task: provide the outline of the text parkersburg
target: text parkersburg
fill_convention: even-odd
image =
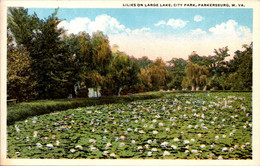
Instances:
[[[203,3],[205,4],[199,3],[168,3],[123,3],[123,7],[245,7],[245,5],[243,4],[236,4],[220,3]]]

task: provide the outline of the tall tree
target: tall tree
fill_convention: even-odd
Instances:
[[[20,46],[15,46],[14,42],[11,35],[10,36],[10,31],[8,31],[8,35],[7,54],[7,92],[8,98],[16,99],[19,101],[27,101],[35,97],[38,94],[34,90],[36,83],[36,82],[32,80],[31,73],[32,72],[31,65],[32,61],[30,57],[29,53],[24,47]]]
[[[200,66],[196,64],[189,62],[187,68],[185,69],[186,77],[184,77],[182,84],[183,87],[187,87],[186,88],[190,86],[191,88],[191,90],[199,90],[200,87],[204,87],[204,90],[206,90],[207,80],[207,78],[209,74],[209,72],[206,66]]]
[[[138,76],[137,78],[138,69],[137,64],[133,60],[129,58],[129,56],[122,52],[117,52],[111,63],[110,67],[109,68],[109,78],[111,79],[110,82],[112,81],[112,84],[116,90],[116,91],[119,97],[120,95],[120,93],[123,88],[128,87],[134,85],[138,82]]]
[[[64,30],[57,27],[61,20],[56,17],[58,10],[57,10],[50,16],[46,19],[42,20],[39,19],[35,13],[33,16],[28,15],[27,9],[19,8],[11,8],[10,11],[11,14],[8,19],[8,25],[17,42],[19,44],[23,45],[28,51],[32,60],[32,72],[33,77],[37,83],[37,90],[39,94],[39,98],[56,98],[63,97],[68,94],[68,92],[66,87],[68,82],[71,75],[71,71],[67,70],[65,67],[68,60],[67,48],[61,39],[61,35],[63,34]]]
[[[234,60],[231,60],[230,62],[230,66],[233,72],[229,75],[229,83],[230,83],[233,90],[252,90],[252,71],[253,73],[252,66],[252,57],[253,47],[253,43],[249,44],[251,45],[243,45],[244,51],[236,51],[235,53]]]
[[[106,75],[108,71],[108,67],[112,59],[112,52],[110,48],[108,37],[104,35],[101,31],[99,31],[92,34],[91,45],[92,43],[92,53],[93,57],[92,64],[92,69],[95,70],[103,76],[105,76]]]
[[[68,52],[70,59],[69,64],[68,62],[67,68],[70,68],[70,72],[71,71],[73,76],[71,77],[70,78],[71,85],[70,85],[69,89],[73,90],[75,86],[76,85],[80,85],[93,86],[91,85],[92,83],[90,78],[90,81],[87,81],[91,75],[90,72],[92,71],[92,54],[91,39],[90,35],[84,32],[80,32],[79,34],[75,35],[76,34],[64,35],[63,37],[67,47],[68,47]],[[84,86],[79,86],[82,87]]]
[[[169,72],[170,80],[171,80],[169,84],[168,82],[168,87],[171,89],[182,89],[182,84],[181,86],[182,82],[184,76],[185,78],[185,68],[187,67],[188,63],[184,60],[181,58],[178,59],[174,58],[168,62],[171,64],[168,70],[169,70]]]
[[[166,86],[168,74],[168,71],[165,64],[161,58],[157,58],[153,64],[152,64],[150,68],[151,76],[151,82],[153,86],[154,89],[158,90],[158,89]]]

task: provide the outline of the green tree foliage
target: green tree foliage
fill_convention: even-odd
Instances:
[[[151,64],[150,67],[142,68],[140,71],[139,78],[142,84],[149,90],[158,90],[167,86],[166,84],[167,82],[168,75],[168,71],[165,64],[161,58],[157,58],[154,63]]]
[[[103,33],[99,31],[94,33],[93,32],[91,42],[93,59],[92,60],[92,66],[91,68],[99,73],[103,76],[105,76],[108,72],[108,68],[112,58],[112,54],[109,43],[108,37],[103,34]]]
[[[217,49],[219,50],[215,49],[214,50],[215,55],[211,57],[213,58],[213,62],[210,66],[210,71],[212,74],[213,75],[218,74],[216,75],[221,76],[221,73],[224,72],[226,73],[228,71],[227,68],[227,62],[225,60],[226,56],[227,57],[231,55],[228,53],[229,50],[227,46],[225,47]]]
[[[151,68],[151,78],[152,84],[155,89],[158,89],[164,86],[166,86],[166,83],[168,75],[168,71],[165,65],[165,64],[161,58],[157,58],[153,64],[152,63],[150,70]]]
[[[123,88],[128,87],[134,85],[138,82],[138,78],[137,75],[139,71],[137,65],[134,60],[130,59],[129,56],[122,52],[117,52],[114,57],[110,65],[109,70],[109,76],[106,78],[110,78],[107,80],[110,85],[110,88],[112,84],[112,89],[115,89],[118,95],[119,97],[120,95],[120,93]]]
[[[191,87],[191,90],[199,90],[200,87],[204,87],[204,91],[206,88],[207,82],[207,78],[209,74],[209,72],[206,66],[200,66],[196,64],[189,62],[187,68],[185,69],[186,77],[185,76],[182,82],[182,86],[186,88]]]
[[[228,78],[227,83],[231,85],[231,89],[234,90],[252,90],[252,57],[253,47],[253,43],[249,44],[251,45],[243,45],[244,51],[237,51],[236,50],[235,55],[233,60],[230,60],[229,67],[230,65],[230,74]]]
[[[39,19],[35,13],[33,16],[28,15],[27,9],[19,8],[11,8],[10,11],[11,14],[8,19],[8,25],[18,44],[24,46],[30,54],[30,56],[33,62],[31,66],[32,68],[32,75],[37,83],[37,90],[39,94],[39,98],[52,98],[65,97],[69,93],[67,87],[68,82],[70,77],[72,73],[64,67],[67,63],[69,59],[67,55],[68,51],[64,43],[60,38],[63,33],[63,29],[58,29],[57,26],[61,21],[56,17],[57,13],[57,10],[50,16],[46,19],[42,20]]]
[[[137,59],[137,65],[141,68],[143,68],[150,67],[153,62],[147,57],[145,56],[142,57]]]
[[[19,101],[26,101],[35,97],[38,94],[34,90],[36,83],[32,80],[31,73],[31,67],[32,61],[30,57],[29,52],[23,47],[22,46],[16,47],[13,42],[12,36],[8,34],[7,55],[7,90],[8,98],[15,99]]]
[[[70,71],[72,72],[72,76],[70,78],[70,87],[69,89],[73,90],[74,85],[79,84],[77,85],[82,85],[83,83],[88,86],[92,86],[91,78],[90,78],[92,74],[97,75],[94,73],[89,73],[92,69],[92,57],[91,36],[84,32],[82,32],[76,35],[72,34],[68,35],[69,36],[65,35],[63,37],[65,43],[68,48],[68,52],[70,60],[67,65],[67,68],[70,67]],[[73,94],[74,92],[75,91],[70,92]],[[91,81],[86,81],[86,80],[90,80]]]
[[[152,83],[151,76],[151,72],[149,68],[141,68],[140,70],[140,74],[139,72],[138,77],[142,85],[147,89],[152,89]]]
[[[178,59],[174,58],[168,62],[171,64],[169,68],[168,69],[169,73],[170,81],[168,84],[168,88],[173,89],[177,89],[181,90],[182,88],[182,82],[183,78],[185,75],[185,68],[186,68],[188,63],[184,60],[181,58]]]

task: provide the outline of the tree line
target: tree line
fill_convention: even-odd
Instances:
[[[20,101],[39,99],[65,98],[70,94],[76,97],[86,97],[88,92],[87,89],[91,87],[96,89],[101,88],[101,92],[103,96],[116,95],[149,91],[154,91],[162,89],[167,90],[171,89],[181,90],[185,89],[194,90],[252,90],[252,56],[253,44],[243,45],[244,49],[236,51],[234,57],[228,61],[224,59],[230,55],[228,47],[216,49],[213,56],[200,56],[196,52],[192,52],[187,61],[181,58],[171,58],[173,59],[165,63],[160,57],[153,61],[144,55],[142,58],[136,58],[118,50],[116,44],[111,48],[108,37],[99,30],[90,35],[84,31],[77,34],[66,34],[64,29],[58,28],[58,24],[62,21],[57,17],[57,10],[47,18],[40,20],[36,14],[29,15],[27,9],[21,8],[9,8],[8,12],[7,55],[7,90],[8,98],[14,98]]]

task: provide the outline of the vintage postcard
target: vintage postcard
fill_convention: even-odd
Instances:
[[[4,0],[1,4],[1,148],[1,165],[259,165],[259,112],[259,55],[259,24],[260,5],[259,1],[26,1]]]

